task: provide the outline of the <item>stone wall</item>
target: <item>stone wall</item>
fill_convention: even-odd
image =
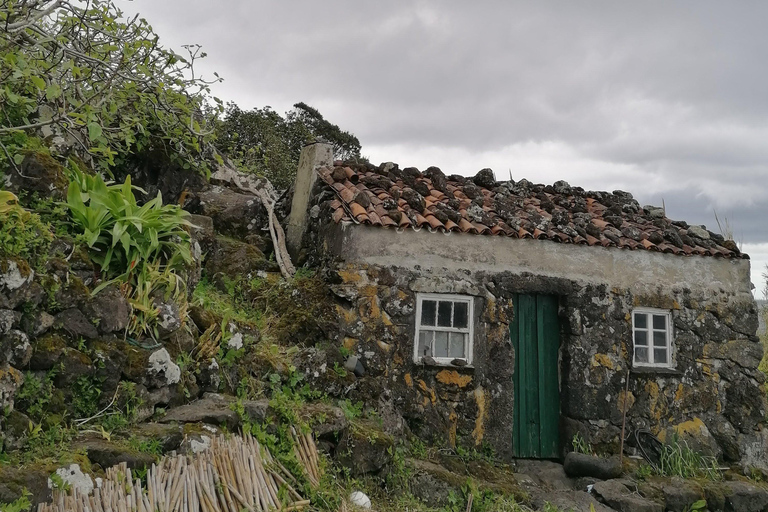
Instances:
[[[765,466],[768,452],[768,432],[763,428],[766,409],[763,374],[756,369],[763,352],[756,336],[757,311],[749,289],[749,262],[699,257],[681,257],[657,253],[565,245],[544,241],[380,229],[322,224],[322,202],[314,208],[314,224],[305,238],[305,246],[319,249],[307,256],[311,264],[334,267],[330,280],[338,298],[339,342],[362,359],[373,396],[397,409],[415,435],[440,444],[481,447],[485,442],[504,458],[512,455],[512,430],[514,354],[507,329],[513,316],[512,297],[517,293],[551,293],[559,297],[560,351],[561,442],[564,452],[577,431],[599,450],[616,453],[619,447],[623,408],[626,403],[628,431],[646,427],[663,439],[676,433],[697,449],[743,465]],[[412,361],[417,292],[459,293],[475,296],[474,368],[425,366]],[[630,369],[632,349],[631,312],[634,307],[653,307],[672,310],[675,367],[667,371]]]

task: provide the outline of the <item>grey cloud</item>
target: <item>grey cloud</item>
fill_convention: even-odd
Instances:
[[[283,111],[296,101],[308,101],[334,122],[356,134],[365,146],[402,147],[406,153],[389,157],[407,165],[408,148],[430,147],[459,148],[479,158],[519,144],[552,142],[569,147],[578,163],[563,164],[562,175],[574,184],[594,181],[583,162],[599,162],[601,169],[615,168],[605,179],[657,203],[663,196],[670,212],[691,222],[713,224],[712,207],[731,212],[749,241],[768,240],[768,230],[760,220],[768,217],[768,122],[768,58],[767,3],[754,0],[735,3],[687,0],[673,2],[557,1],[469,2],[454,0],[368,2],[352,1],[241,1],[139,0],[122,5],[147,17],[167,44],[201,43],[210,56],[203,69],[219,71],[227,81],[216,89],[226,99],[234,99],[245,108],[268,105]],[[449,160],[431,162],[451,171]],[[622,179],[623,168],[636,171]],[[646,191],[643,175],[654,188]]]

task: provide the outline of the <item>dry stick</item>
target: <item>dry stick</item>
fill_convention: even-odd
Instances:
[[[216,456],[218,462],[219,474],[224,479],[221,483],[231,512],[239,512],[239,510],[234,503],[235,501],[229,490],[229,486],[224,484],[229,481],[234,479],[229,470],[229,465],[220,451],[214,451],[214,455]]]
[[[630,369],[628,365],[625,386],[625,392],[622,409],[623,409],[623,414],[621,435],[620,450],[620,465],[623,465],[623,450],[625,433],[626,417],[627,412],[628,392],[629,385]]]
[[[294,488],[284,480],[281,476],[276,473],[272,474],[278,481],[283,486],[296,497],[297,500],[302,500],[302,498]]]
[[[249,505],[244,497],[232,486],[228,484],[227,485],[231,492],[240,503],[250,512],[255,512],[255,510]]]
[[[466,512],[471,512],[471,508],[472,509],[474,495],[470,493],[469,496],[467,505],[466,510]]]

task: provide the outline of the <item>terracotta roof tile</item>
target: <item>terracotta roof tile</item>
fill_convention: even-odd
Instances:
[[[337,195],[329,204],[333,222],[349,221],[377,226],[420,229],[426,227],[431,230],[546,240],[556,243],[570,243],[638,250],[648,250],[681,255],[695,255],[734,258],[748,258],[731,243],[711,231],[707,240],[697,238],[698,229],[689,231],[686,223],[669,220],[660,208],[642,207],[626,192],[589,192],[561,181],[547,186],[530,183],[526,180],[503,182],[496,182],[480,175],[473,178],[447,177],[433,167],[422,175],[405,174],[396,166],[376,167],[366,164],[336,162],[333,166],[320,169],[319,176]],[[681,235],[687,243],[693,241],[694,247],[681,243]],[[421,202],[421,212],[414,209]]]

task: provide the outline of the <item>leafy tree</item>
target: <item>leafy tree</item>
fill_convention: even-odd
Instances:
[[[349,132],[341,130],[338,126],[327,121],[317,110],[302,102],[300,102],[294,105],[294,109],[287,114],[288,122],[300,123],[307,127],[315,139],[321,139],[332,144],[334,148],[335,157],[342,160],[346,160],[360,157],[361,146],[359,140],[354,135]]]
[[[266,177],[278,188],[288,188],[294,179],[302,146],[312,141],[321,140],[333,144],[336,158],[345,159],[360,158],[360,143],[355,136],[324,119],[318,111],[303,103],[298,103],[283,117],[269,107],[259,108],[244,112],[235,103],[228,103],[226,111],[226,115],[218,130],[217,147],[231,158],[242,168]]]
[[[195,76],[194,61],[205,56],[198,46],[187,46],[187,59],[162,47],[146,20],[136,17],[126,20],[112,0],[0,0],[0,164],[0,168],[20,164],[26,151],[49,147],[51,141],[66,154],[74,155],[95,168],[107,171],[130,151],[161,147],[181,165],[206,170],[212,132],[208,125],[220,110],[219,101],[209,102],[209,83]]]

